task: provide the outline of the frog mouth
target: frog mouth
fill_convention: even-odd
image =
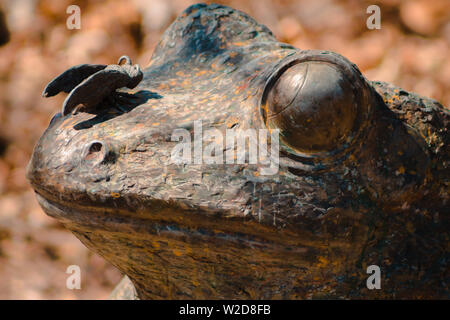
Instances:
[[[256,222],[244,222],[240,219],[226,219],[222,217],[207,217],[182,211],[178,212],[172,206],[170,214],[164,209],[162,202],[157,210],[156,202],[152,212],[145,216],[123,209],[102,208],[90,206],[70,205],[37,192],[36,197],[45,212],[59,221],[68,229],[87,247],[106,259],[131,279],[141,299],[163,297],[170,298],[172,293],[168,287],[175,286],[179,288],[176,296],[188,298],[196,297],[204,298],[233,296],[252,297],[249,293],[263,285],[268,287],[269,296],[259,296],[268,298],[277,293],[280,287],[291,286],[294,278],[299,283],[295,285],[300,287],[312,277],[322,276],[325,271],[327,281],[335,285],[337,273],[343,280],[348,269],[347,264],[353,264],[359,256],[363,242],[350,245],[339,240],[335,242],[305,235],[286,229],[279,233],[276,228],[263,225]],[[324,267],[320,257],[327,255],[336,261]],[[243,292],[241,284],[246,279],[253,279]],[[192,290],[198,286],[203,292],[193,294]]]
[[[67,204],[63,201],[54,201],[36,192],[36,198],[46,214],[54,218],[63,224],[79,238],[87,234],[98,233],[120,234],[125,237],[155,237],[159,239],[178,239],[185,242],[189,242],[193,239],[209,242],[222,242],[235,246],[263,250],[287,250],[291,252],[305,253],[312,248],[290,241],[284,241],[278,236],[267,232],[271,229],[257,223],[252,227],[242,228],[241,221],[231,220],[226,223],[230,226],[226,228],[220,228],[219,219],[215,218],[211,221],[201,224],[195,219],[189,223],[184,223],[187,219],[172,219],[164,212],[146,218],[142,217],[131,216],[132,212],[122,209],[101,208],[74,206],[73,203]],[[201,219],[204,221],[209,219]]]

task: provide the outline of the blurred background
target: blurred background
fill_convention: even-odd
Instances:
[[[25,169],[35,143],[47,126],[53,114],[59,111],[65,96],[61,95],[51,99],[41,99],[41,91],[51,79],[73,65],[84,63],[114,64],[122,54],[126,54],[143,67],[147,65],[162,33],[183,10],[197,1],[183,0],[166,1],[162,0],[0,0],[0,299],[105,299],[121,278],[120,273],[103,259],[87,250],[78,240],[41,210],[25,178]],[[383,1],[337,0],[231,0],[227,1],[214,1],[242,10],[270,28],[278,39],[302,49],[324,49],[338,52],[357,64],[368,79],[389,81],[410,91],[434,98],[446,106],[450,106],[450,0],[387,0]],[[72,264],[81,266],[82,290],[67,290],[65,269]],[[381,8],[381,30],[368,30],[366,8],[374,3]],[[81,10],[81,30],[67,30],[67,6],[77,4]]]

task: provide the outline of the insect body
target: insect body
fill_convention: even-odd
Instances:
[[[139,65],[132,65],[131,59],[127,56],[123,56],[118,59],[118,64],[109,65],[85,64],[78,65],[70,68],[51,81],[44,90],[42,96],[46,97],[50,97],[55,95],[62,91],[69,93],[63,104],[62,112],[64,116],[82,109],[89,113],[94,113],[104,105],[104,102],[108,102],[115,107],[120,109],[120,101],[126,98],[128,94],[116,91],[116,89],[124,87],[132,89],[136,87],[144,77]]]

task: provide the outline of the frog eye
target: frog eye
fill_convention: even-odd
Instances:
[[[366,82],[355,66],[342,57],[334,53],[312,52],[290,60],[273,75],[266,86],[261,105],[266,124],[269,129],[280,129],[280,140],[296,153],[305,154],[320,154],[333,152],[349,145],[359,131],[362,119],[367,115],[367,106],[368,106]]]

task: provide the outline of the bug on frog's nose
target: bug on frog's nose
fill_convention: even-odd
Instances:
[[[334,53],[311,51],[313,52],[304,52],[287,60],[269,80],[266,86],[262,102],[263,113],[267,127],[280,129],[280,140],[294,152],[303,155],[324,155],[336,152],[347,148],[361,131],[361,127],[368,118],[370,113],[371,95],[365,80],[355,66],[344,58]]]

